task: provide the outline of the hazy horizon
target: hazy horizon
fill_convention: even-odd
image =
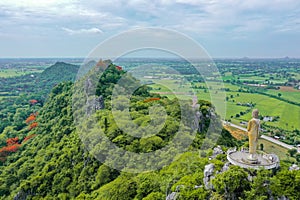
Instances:
[[[249,60],[255,59],[258,60],[272,60],[272,59],[276,60],[280,60],[284,59],[286,60],[291,59],[296,59],[296,60],[300,59],[300,57],[291,57],[287,56],[279,57],[246,57],[248,56],[240,57],[227,57],[223,56],[225,57],[212,57],[210,58],[214,60],[223,59],[244,60],[250,59]],[[83,60],[87,57],[0,57],[0,60],[6,60],[4,59],[11,60],[20,60],[25,59],[23,60],[30,59],[83,59]],[[146,57],[146,56],[144,57],[127,57],[125,58],[121,57],[121,59],[179,59],[176,57],[154,57],[156,56],[150,57]],[[188,59],[192,59],[194,58],[190,58]]]

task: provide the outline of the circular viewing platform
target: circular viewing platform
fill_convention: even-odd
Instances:
[[[231,164],[239,166],[243,168],[247,168],[258,169],[262,168],[267,169],[271,169],[278,168],[279,166],[279,159],[277,155],[273,154],[258,154],[256,155],[257,159],[257,162],[256,163],[252,163],[247,160],[249,153],[246,151],[229,151],[227,154],[227,158],[228,160]]]

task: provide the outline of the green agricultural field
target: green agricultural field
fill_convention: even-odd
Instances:
[[[154,80],[155,84],[151,85],[150,85],[153,89],[153,91],[151,92],[163,94],[161,95],[172,93],[170,92],[174,92],[177,94],[181,94],[179,93],[186,94],[192,94],[192,91],[191,86],[188,82],[181,80],[174,80],[164,79],[162,80]]]
[[[0,103],[3,103],[5,101],[11,101],[13,99],[17,97],[18,96],[0,96]]]
[[[231,117],[232,115],[234,119],[236,115],[236,114],[240,114],[240,112],[246,112],[247,108],[248,109],[250,108],[243,106],[239,106],[235,104],[237,103],[231,102],[227,102],[226,107],[226,119],[232,118]]]
[[[259,109],[260,110],[260,114],[264,116],[278,116],[280,117],[278,121],[274,122],[262,122],[275,127],[279,127],[288,130],[294,130],[295,128],[300,129],[300,123],[299,125],[300,117],[300,107],[295,105],[290,104],[280,100],[263,95],[257,94],[246,93],[242,93],[239,97],[234,98],[236,102],[246,103],[249,102],[256,103],[255,107]],[[239,119],[245,121],[249,120],[251,117],[251,113],[247,113],[247,114],[240,117]]]
[[[291,73],[293,74],[295,79],[300,80],[300,73]]]
[[[239,76],[241,81],[254,81],[263,82],[267,80],[269,80],[271,82],[276,83],[274,82],[279,83],[283,83],[287,81],[287,79],[279,77],[277,77],[273,74],[267,74],[263,77],[264,76],[256,76],[249,74],[246,74]]]
[[[0,92],[0,100],[1,100],[10,96],[9,92]]]
[[[264,82],[267,78],[268,77],[254,76],[248,76],[242,75],[240,76],[239,76],[241,81],[257,81],[262,82],[263,81]]]
[[[242,82],[246,81],[247,82],[256,81],[254,82],[259,82],[260,84],[265,83],[266,80],[269,80],[270,82],[278,84],[278,83],[281,84],[285,83],[287,80],[287,79],[279,77],[275,77],[277,76],[271,74],[267,74],[263,77],[264,76],[256,76],[253,74],[243,74],[239,76],[235,75],[235,76],[230,73],[231,72],[225,72],[222,78],[224,81],[231,80],[239,80]]]
[[[276,95],[276,97],[279,93],[281,94],[281,98],[295,102],[299,102],[300,104],[300,91],[290,91],[274,90],[267,90],[266,93],[269,94]]]
[[[33,73],[40,73],[44,70],[32,69],[27,69],[23,71],[22,71],[19,69],[0,69],[0,77],[6,78],[11,77],[20,76]]]
[[[237,118],[235,114],[240,114],[240,112],[246,112],[247,110],[252,108],[244,106],[237,105],[238,102],[243,103],[252,103],[256,104],[255,108],[258,108],[262,116],[280,116],[279,120],[275,122],[262,122],[275,127],[282,128],[288,130],[300,129],[300,124],[298,123],[300,120],[300,107],[295,105],[290,104],[280,100],[263,95],[250,93],[232,92],[239,89],[239,86],[233,85],[226,83],[222,86],[219,82],[208,82],[208,85],[213,86],[206,91],[203,89],[191,89],[189,83],[176,80],[159,80],[160,84],[151,85],[153,93],[158,93],[164,96],[171,98],[177,97],[183,99],[191,99],[192,92],[196,92],[198,99],[201,99],[211,101],[211,94],[213,94],[214,98],[218,98],[218,94],[215,93],[220,91],[219,89],[223,87],[228,88],[232,91],[226,92],[226,96],[230,99],[226,103],[226,119],[231,119],[233,123],[239,124],[240,121],[248,121],[251,117],[251,111]],[[296,101],[300,94],[294,93],[284,92],[282,96],[288,96],[290,100]],[[206,86],[205,83],[198,83],[198,85]],[[223,107],[221,112],[224,112]]]

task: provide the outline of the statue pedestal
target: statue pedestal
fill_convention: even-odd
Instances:
[[[255,157],[250,157],[250,160],[249,157],[249,152],[243,151],[228,151],[227,156],[228,161],[232,164],[235,165],[239,166],[243,168],[248,168],[257,169],[261,168],[268,169],[278,168],[279,166],[279,159],[277,155],[273,154],[256,154]]]
[[[253,159],[245,158],[247,159],[242,158],[241,160],[246,163],[251,164],[260,164],[261,162],[257,159]]]
[[[242,159],[243,161],[251,164],[259,164],[260,162],[257,157],[257,154],[249,154],[246,159]]]

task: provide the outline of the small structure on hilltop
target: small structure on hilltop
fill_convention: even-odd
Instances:
[[[235,147],[235,149],[231,149],[227,151],[227,158],[230,163],[234,165],[237,165],[243,168],[248,168],[257,169],[261,168],[270,169],[278,168],[279,166],[279,159],[277,155],[273,154],[258,154],[256,150],[257,148],[257,142],[258,140],[260,127],[259,112],[256,108],[252,113],[253,118],[248,122],[247,133],[248,131],[249,143],[249,150],[245,149],[240,150],[242,151],[237,151]]]

